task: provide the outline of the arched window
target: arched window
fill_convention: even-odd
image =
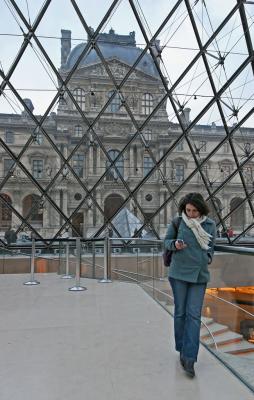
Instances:
[[[222,162],[220,168],[221,177],[223,180],[227,178],[232,172],[233,166],[228,162]]]
[[[145,176],[150,172],[154,165],[154,163],[151,157],[147,156],[144,156],[143,163],[144,176]]]
[[[149,115],[151,112],[153,108],[153,96],[149,93],[145,93],[142,97],[142,114]]]
[[[119,94],[120,93],[116,93],[113,99],[112,99],[110,104],[109,107],[110,112],[114,113],[118,112],[121,106],[121,98]],[[108,98],[110,98],[113,94],[116,91],[112,90],[109,92],[108,93]]]
[[[124,200],[120,195],[116,193],[113,193],[107,197],[104,202],[104,216],[105,220],[107,220],[111,218],[117,211],[121,206],[124,201]]]
[[[13,172],[14,168],[13,168],[15,164],[15,163],[13,159],[4,159],[4,176],[5,176],[12,170]]]
[[[213,219],[217,224],[219,221],[218,213],[219,214],[221,214],[223,209],[221,201],[217,198],[214,198],[214,203],[213,203],[210,198],[207,203],[210,211],[209,212],[209,217]]]
[[[82,111],[85,111],[85,92],[84,90],[80,88],[76,88],[75,90],[74,88],[73,94],[75,99]],[[75,105],[74,104],[74,109],[76,109]]]
[[[222,150],[223,154],[231,152],[230,151],[230,147],[229,142],[225,142],[222,147]]]
[[[74,127],[74,136],[77,137],[82,137],[83,133],[83,129],[82,126],[78,125]]]
[[[28,221],[32,224],[38,226],[42,226],[43,222],[43,205],[39,196],[35,194],[33,194],[26,196],[23,200],[23,214],[24,218],[28,217]]]
[[[230,203],[230,211],[234,210],[239,204],[239,206],[231,215],[231,226],[233,229],[234,230],[244,230],[245,224],[245,207],[244,202],[241,206],[240,203],[241,203],[243,199],[238,197],[236,197],[232,199]]]
[[[5,193],[1,193],[0,202],[0,224],[3,229],[6,229],[11,227],[12,219],[12,211],[8,206],[8,204],[12,204],[11,198],[6,194]]]
[[[78,235],[83,236],[83,230],[84,218],[83,213],[76,213],[72,218],[72,224],[75,228],[75,231],[73,228],[72,232],[72,236],[74,237],[77,237]]]
[[[177,161],[174,166],[174,171],[173,180],[176,182],[182,182],[184,180],[185,172],[185,165],[182,163],[178,163]]]
[[[124,162],[122,154],[116,163],[114,167],[110,168],[111,163],[110,163],[108,159],[106,162],[106,168],[110,170],[107,171],[106,180],[111,181],[118,179],[119,173],[122,177],[124,173]],[[117,157],[119,153],[119,151],[117,150],[109,150],[108,153],[112,160],[115,160]],[[117,172],[118,170],[118,174]]]
[[[209,168],[208,164],[203,164],[203,165],[200,169],[202,170],[203,174],[209,182]],[[200,182],[201,181],[202,183],[202,179],[201,174],[198,174],[198,178]]]

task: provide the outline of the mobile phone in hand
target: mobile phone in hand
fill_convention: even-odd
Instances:
[[[184,244],[184,240],[180,239],[177,239],[177,242],[182,245]]]

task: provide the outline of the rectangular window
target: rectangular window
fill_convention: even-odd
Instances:
[[[183,141],[180,141],[176,146],[175,150],[176,148],[176,151],[183,151],[184,150]]]
[[[151,131],[147,131],[143,133],[145,139],[147,143],[151,141],[152,139],[152,135]]]
[[[183,164],[176,164],[175,167],[175,181],[178,182],[182,182],[184,179],[184,170],[185,168]]]
[[[74,132],[74,136],[77,137],[82,137],[83,135],[83,130],[82,126],[78,125],[76,127],[75,125]]]
[[[167,173],[167,159],[164,159],[163,163],[161,164],[163,173],[166,177]],[[167,150],[167,149],[164,148],[163,151],[163,155],[165,155],[165,154]]]
[[[14,133],[11,131],[6,131],[5,134],[5,140],[6,144],[13,144],[14,142]]]
[[[100,153],[100,148],[99,148],[95,146],[93,148],[93,174],[96,174],[97,172],[97,152]]]
[[[84,155],[82,154],[75,154],[73,157],[73,168],[76,173],[79,177],[83,177],[84,167]]]
[[[142,114],[148,115],[152,112],[153,106],[153,96],[149,93],[145,93],[142,97]]]
[[[133,147],[133,154],[134,170],[134,175],[138,174],[137,173],[138,168],[137,167],[137,147],[135,144]]]
[[[207,142],[205,141],[199,141],[199,151],[202,152],[206,152],[207,150],[206,145],[207,147]]]
[[[38,134],[37,132],[36,139],[36,143],[39,145],[43,144],[43,135],[40,131]]]
[[[111,100],[110,106],[109,104],[109,109],[108,111],[113,113],[117,113],[119,110],[121,106],[122,102],[121,103],[121,98],[119,93],[114,94],[116,95]],[[113,91],[108,92],[108,98],[112,98],[111,97],[115,91],[116,90],[111,90]]]
[[[221,166],[221,170],[222,178],[224,179],[228,177],[231,173],[231,166],[227,164]]]
[[[243,174],[246,182],[248,183],[252,183],[253,181],[253,175],[252,168],[250,167],[244,167],[243,170]]]
[[[208,170],[208,165],[204,164],[206,165],[203,165],[201,169],[204,175],[207,179],[209,179]],[[199,173],[199,180],[202,181],[201,175]]]
[[[6,176],[13,167],[15,163],[13,159],[4,159],[4,176]]]
[[[229,146],[230,148],[229,143],[230,142],[225,142],[223,145],[222,149],[223,153],[228,153],[229,151]]]
[[[244,151],[247,156],[250,154],[251,150],[251,144],[247,142],[248,143],[244,143]]]
[[[43,174],[43,160],[37,159],[35,160],[33,160],[32,165],[32,173],[34,178],[42,178]]]
[[[144,166],[143,164],[144,170],[144,176],[145,176],[150,172],[154,165],[154,163],[151,157],[146,157],[148,156],[144,157]]]

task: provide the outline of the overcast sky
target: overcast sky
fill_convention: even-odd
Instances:
[[[172,82],[181,74],[198,51],[198,46],[189,19],[186,15],[186,8],[183,3],[175,15],[163,29],[158,38],[165,47],[162,54],[162,69],[165,76]],[[60,68],[60,37],[61,29],[68,29],[72,31],[72,48],[86,39],[87,35],[70,1],[66,0],[52,0],[36,32],[56,67]],[[208,60],[218,90],[245,59],[247,55],[247,50],[238,12],[218,36],[209,49],[210,53]],[[32,99],[36,114],[43,114],[54,94],[56,78],[53,76],[49,77],[38,58],[39,54],[36,46],[29,46],[12,76],[11,81],[14,86],[19,89],[23,98],[27,97]],[[19,24],[26,31],[23,23],[14,11],[14,17],[7,6],[13,10],[8,0],[0,0],[1,19],[0,32],[0,61],[5,74],[9,70],[23,42],[22,34]],[[192,109],[192,120],[199,111],[209,100],[212,95],[211,86],[206,78],[205,69],[201,59],[192,69],[176,90],[179,101],[185,102],[190,99],[186,106]],[[205,4],[200,0],[193,8],[194,16],[199,29],[200,35],[204,43],[235,5],[236,0],[207,0]],[[135,0],[134,3],[141,15],[149,39],[153,35],[175,4],[177,0]],[[240,120],[253,106],[253,75],[252,71],[249,66],[232,85],[225,96],[225,102],[231,106],[235,105],[241,107],[239,114]],[[119,34],[128,34],[132,31],[136,31],[136,42],[141,48],[145,42],[128,0],[122,0],[102,29],[107,33],[111,27]],[[91,1],[77,0],[78,5],[87,24],[95,29],[112,3],[110,0],[95,0]],[[44,2],[40,0],[20,0],[16,2],[27,18],[33,22]],[[215,107],[206,114],[201,122],[207,123],[216,122],[220,126],[221,122]],[[251,36],[254,37],[253,30],[254,5],[246,5],[246,12],[249,23]],[[226,58],[224,66],[215,67],[218,61],[213,56],[218,57],[218,51],[233,51]],[[0,100],[0,112],[15,112],[1,95]],[[253,126],[253,117],[246,122],[246,126]],[[230,117],[231,109],[224,105],[226,114]],[[16,112],[20,112],[18,106],[11,102]],[[228,122],[235,123],[236,119],[232,118]],[[171,109],[168,105],[168,111],[171,119]],[[6,95],[11,98],[10,92],[6,91]],[[197,2],[191,0],[192,5]],[[50,91],[38,91],[46,89]]]

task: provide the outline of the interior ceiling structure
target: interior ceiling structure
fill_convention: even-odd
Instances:
[[[59,214],[61,223],[55,236],[61,234],[67,226],[72,226],[73,218],[87,201],[103,214],[103,210],[97,201],[95,194],[109,171],[113,169],[126,194],[120,208],[95,231],[94,236],[98,236],[109,226],[116,230],[112,222],[120,210],[125,208],[132,201],[142,217],[143,211],[137,193],[156,171],[168,195],[147,220],[142,218],[143,224],[138,231],[146,230],[149,225],[154,231],[154,236],[159,236],[152,224],[153,219],[171,202],[177,203],[180,194],[196,175],[200,173],[202,190],[217,214],[219,225],[225,228],[232,212],[246,204],[253,218],[233,242],[238,239],[253,227],[254,207],[253,203],[254,185],[247,185],[243,170],[253,159],[254,153],[253,148],[243,149],[241,158],[235,134],[240,132],[244,136],[246,126],[253,127],[253,83],[254,65],[253,42],[254,2],[240,0],[220,2],[221,7],[216,7],[216,2],[209,0],[178,0],[164,1],[162,10],[160,1],[150,5],[152,13],[147,8],[150,2],[138,0],[116,0],[100,5],[96,27],[92,19],[87,17],[86,7],[93,8],[93,2],[83,6],[82,1],[64,0],[57,6],[68,7],[68,19],[76,21],[83,38],[88,37],[79,55],[64,77],[61,73],[55,47],[51,45],[50,39],[55,39],[59,47],[59,38],[46,34],[48,21],[58,29],[63,28],[63,19],[55,19],[55,0],[37,1],[35,6],[26,1],[4,0],[0,8],[8,14],[10,30],[15,25],[12,32],[8,31],[8,23],[0,36],[11,49],[10,54],[0,52],[0,113],[4,112],[3,103],[9,105],[13,112],[19,114],[23,108],[32,128],[21,151],[17,154],[7,142],[0,138],[0,145],[39,193],[38,208],[47,202]],[[113,89],[112,95],[92,120],[80,106],[69,87],[71,81],[82,62],[93,51],[104,67]],[[140,52],[121,81],[114,74],[99,45],[98,37],[106,28],[118,23],[124,9],[129,19],[129,30],[135,30],[140,42]],[[152,58],[154,70],[163,87],[153,110],[141,120],[133,112],[125,88],[134,71],[148,54]],[[67,95],[88,129],[79,140],[71,153],[66,156],[58,147],[49,133],[47,124],[48,118]],[[132,125],[132,132],[126,144],[113,159],[105,148],[103,141],[97,132],[97,127],[111,102],[118,97]],[[43,185],[29,171],[23,162],[23,157],[33,142],[39,130],[62,163],[47,185]],[[87,135],[102,151],[107,160],[107,167],[92,187],[79,177],[73,168],[71,160],[80,147],[87,139]],[[139,181],[133,189],[118,171],[118,163],[131,144],[138,140],[154,163],[149,173]],[[179,124],[180,133],[177,139],[169,145],[167,151],[158,158],[143,132],[167,101],[168,124]],[[187,144],[189,157],[196,167],[178,185],[171,185],[162,166],[182,139]],[[52,196],[52,190],[63,178],[66,170],[71,173],[85,194],[71,215],[67,215]],[[224,128],[224,134],[211,152],[201,155],[191,133],[197,125],[213,123]],[[221,149],[227,141],[235,168],[219,182],[208,179],[203,168]],[[242,186],[241,201],[227,214],[223,213],[215,200],[219,193],[226,188],[235,176],[239,177]],[[17,232],[26,227],[36,232],[30,220],[8,202],[3,194],[12,173],[11,171],[0,182],[0,199],[20,221]],[[35,114],[23,97],[32,97],[33,90],[37,94],[42,110],[41,115]],[[192,108],[193,121],[181,118],[186,107]],[[40,85],[40,74],[47,77],[51,90],[47,88],[47,84]],[[33,67],[39,64],[36,81],[32,80]],[[29,75],[34,86],[30,85]]]

